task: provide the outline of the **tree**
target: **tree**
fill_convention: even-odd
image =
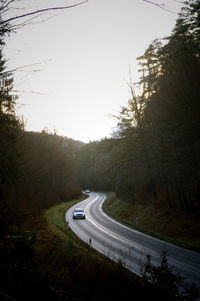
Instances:
[[[4,226],[8,225],[11,212],[13,195],[17,188],[18,162],[17,139],[18,132],[22,129],[23,125],[18,119],[15,114],[15,106],[16,96],[12,94],[13,80],[11,72],[7,72],[6,69],[5,60],[3,56],[4,36],[9,33],[9,29],[7,25],[2,25],[0,28],[0,197],[1,219],[1,231],[4,232]],[[1,8],[0,11],[1,14]]]
[[[140,69],[138,70],[139,74],[141,74],[139,83],[138,83],[142,88],[142,95],[147,99],[149,99],[153,94],[158,92],[159,90],[159,79],[162,74],[162,67],[160,59],[160,51],[162,47],[162,44],[160,40],[156,39],[149,46],[143,55],[137,58],[139,62]]]
[[[19,26],[26,24],[36,16],[37,17],[41,16],[42,14],[47,13],[51,11],[55,11],[68,9],[76,7],[85,3],[89,0],[85,0],[72,5],[62,6],[49,7],[40,9],[33,10],[33,11],[20,14],[16,14],[13,16],[7,16],[7,13],[11,11],[17,10],[17,5],[20,0],[1,0],[0,5],[1,18],[0,19],[0,26],[7,26],[11,29],[13,29]],[[25,19],[25,23],[19,24],[13,22],[17,21],[23,19]],[[14,10],[13,8],[13,3],[14,4]],[[5,17],[5,18],[2,17],[6,16]]]
[[[161,262],[160,266],[154,266],[151,262],[151,257],[148,253],[146,262],[142,273],[142,277],[145,287],[150,290],[155,290],[156,296],[156,300],[175,300],[173,301],[180,300],[178,301],[185,300],[189,301],[194,300],[198,297],[196,289],[193,285],[187,288],[184,287],[184,278],[180,274],[176,272],[174,268],[169,266],[166,251],[161,254]]]
[[[198,83],[200,78],[199,51],[199,27],[198,23],[199,13],[199,1],[189,1],[182,10],[171,36],[167,39],[168,43],[160,48],[159,54],[161,67],[161,74],[158,79],[159,89],[150,99],[147,106],[145,116],[150,132],[155,138],[156,143],[161,155],[159,164],[161,168],[159,172],[163,177],[165,183],[170,183],[170,186],[177,190],[180,201],[183,208],[190,206],[196,190],[199,184],[198,172],[199,168],[198,155],[199,151],[198,134],[200,130],[198,121],[200,110],[199,103],[200,91]]]
[[[133,181],[139,185],[144,185],[153,192],[154,199],[165,189],[165,201],[167,201],[169,207],[175,205],[174,200],[179,199],[181,206],[184,210],[190,209],[196,202],[199,189],[199,172],[200,168],[198,159],[198,155],[200,147],[198,136],[200,131],[199,124],[200,104],[199,106],[200,90],[199,85],[200,75],[199,52],[199,1],[187,1],[181,12],[171,36],[165,39],[165,43],[156,40],[148,47],[143,56],[139,57],[141,78],[138,84],[140,93],[136,96],[134,90],[134,84],[129,85],[131,96],[126,107],[122,108],[119,118],[118,128],[119,132],[119,136],[124,142],[124,148],[121,154],[122,160],[118,160],[118,164],[123,163],[126,167],[126,178],[130,179],[130,175],[133,180],[131,186],[133,187]]]

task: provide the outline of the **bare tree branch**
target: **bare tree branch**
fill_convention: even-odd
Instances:
[[[24,68],[27,68],[39,65],[41,64],[41,62],[37,62],[37,63],[27,65],[21,66],[23,67],[18,67],[7,71],[1,72],[2,76],[4,74],[14,73],[13,72],[19,71],[23,71]],[[36,70],[39,71],[41,70]],[[32,71],[34,71],[33,69]]]
[[[84,1],[77,3],[73,5],[66,6],[54,7],[41,9],[20,15],[13,17],[10,18],[6,20],[1,20],[0,24],[3,24],[11,22],[11,21],[27,17],[33,15],[39,14],[50,11],[61,10],[72,8],[83,4],[87,2],[88,2],[88,0],[84,0]]]
[[[176,12],[169,9],[164,5],[156,3],[156,2],[148,0],[143,0],[143,1],[154,5],[164,10],[174,14],[179,14],[177,13]]]
[[[40,24],[45,22],[50,19],[54,18],[56,16],[47,17],[43,20],[38,21],[38,17],[40,16],[40,17],[46,13],[42,13],[39,15],[35,15],[29,18],[28,19],[21,22],[17,24],[13,25],[12,24],[12,29],[17,30],[28,25],[29,25],[35,24],[36,23],[32,21],[37,20],[37,24]]]
[[[177,0],[172,0],[175,2],[183,4],[185,3],[185,1]]]
[[[42,95],[49,95],[46,93],[44,93],[36,91],[31,90],[27,91],[23,90],[13,89],[12,90],[11,92],[18,93],[28,93],[29,95],[29,93],[33,94]]]

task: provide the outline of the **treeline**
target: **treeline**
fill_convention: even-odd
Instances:
[[[86,145],[51,133],[45,130],[40,133],[26,132],[22,121],[16,116],[15,107],[17,99],[13,92],[13,80],[12,73],[6,70],[6,63],[3,52],[5,36],[11,33],[12,28],[0,18],[0,239],[1,269],[4,275],[0,295],[5,299],[13,297],[17,300],[41,298],[45,297],[50,300],[67,300],[75,294],[80,300],[84,299],[85,288],[90,284],[94,299],[101,299],[102,291],[107,292],[109,297],[117,298],[112,293],[121,280],[120,292],[127,296],[134,294],[151,295],[157,300],[164,298],[174,300],[180,299],[178,286],[181,278],[172,277],[164,259],[161,270],[152,266],[150,262],[145,266],[147,273],[144,274],[144,282],[136,286],[129,275],[125,274],[120,262],[116,269],[106,263],[106,273],[95,257],[95,262],[80,252],[80,246],[75,253],[71,241],[67,245],[53,235],[42,217],[43,210],[57,203],[70,200],[80,195],[82,189],[105,190],[115,191],[120,198],[136,202],[164,202],[168,207],[177,206],[187,212],[200,206],[199,130],[200,94],[200,1],[191,0],[186,3],[178,19],[171,36],[163,41],[154,41],[139,59],[141,76],[139,83],[135,84],[130,80],[130,98],[126,107],[122,108],[118,118],[118,130],[111,139],[105,139],[99,142],[92,142]],[[0,16],[8,7],[13,1],[1,1]],[[192,291],[186,300],[194,300]],[[171,279],[166,290],[166,279]],[[160,272],[162,277],[160,282]]]
[[[129,84],[130,96],[127,106],[122,108],[118,117],[118,129],[111,139],[107,139],[100,142],[93,142],[81,149],[79,161],[79,171],[81,184],[97,189],[114,189],[119,196],[139,201],[149,200],[154,202],[163,201],[170,207],[179,205],[185,212],[200,205],[200,164],[199,160],[200,146],[200,125],[199,121],[200,109],[200,1],[186,1],[183,7],[170,37],[153,41],[142,56],[138,58],[139,65],[140,79],[139,83],[133,83],[131,79]],[[88,170],[86,177],[83,170]]]
[[[40,133],[28,132],[24,130],[23,122],[16,116],[15,109],[17,97],[12,93],[13,87],[13,78],[11,72],[6,71],[6,62],[3,55],[4,43],[4,36],[10,33],[11,29],[6,25],[1,24],[0,39],[0,209],[1,213],[0,216],[1,234],[6,234],[9,227],[20,225],[21,221],[28,217],[32,213],[48,207],[62,201],[70,200],[81,194],[81,189],[77,179],[76,169],[75,171],[76,154],[82,143],[76,142],[71,139],[60,137],[58,135],[49,133],[45,130]]]
[[[20,195],[20,199],[26,199],[34,205],[37,202],[36,206],[42,209],[61,201],[66,201],[80,194],[80,187],[78,183],[75,168],[75,163],[77,148],[79,144],[71,139],[64,138],[54,134],[50,134],[44,131],[40,133],[28,132],[23,131],[18,138],[18,149],[20,153],[19,176]]]
[[[5,36],[12,31],[8,23],[2,23],[0,29],[0,156],[0,203],[2,231],[10,222],[18,219],[29,211],[44,209],[57,202],[70,199],[80,194],[82,189],[87,188],[98,190],[114,190],[120,197],[142,202],[147,200],[153,202],[164,201],[168,207],[178,206],[187,211],[199,205],[200,183],[200,168],[199,158],[200,142],[199,138],[200,128],[199,118],[200,113],[200,2],[192,0],[185,3],[170,37],[159,40],[153,41],[142,56],[138,58],[141,76],[139,83],[133,83],[131,79],[129,84],[130,96],[127,106],[122,108],[118,117],[118,129],[111,139],[106,139],[99,142],[92,142],[86,145],[44,131],[40,133],[26,132],[23,127],[23,123],[18,119],[15,113],[16,96],[12,94],[13,86],[12,74],[6,70],[6,64],[3,53]]]
[[[1,158],[4,166],[1,165],[1,217],[1,229],[13,224],[20,224],[22,220],[29,218],[29,214],[33,214],[38,212],[51,206],[64,201],[68,201],[80,195],[81,189],[77,179],[75,167],[76,154],[79,144],[71,139],[63,138],[54,134],[50,134],[44,131],[40,133],[28,132],[18,129],[13,129],[15,136],[7,138],[5,148],[1,147]],[[4,137],[1,136],[1,141],[4,142]],[[10,145],[10,149],[8,149],[8,141]]]

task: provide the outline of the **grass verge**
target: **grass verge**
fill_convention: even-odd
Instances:
[[[83,301],[93,300],[98,301],[105,300],[114,301],[118,299],[133,300],[135,299],[144,300],[151,298],[156,301],[159,300],[184,300],[182,299],[168,299],[166,291],[139,278],[125,269],[122,262],[116,264],[106,257],[98,253],[94,250],[78,239],[68,227],[65,221],[65,213],[68,208],[80,200],[63,203],[50,208],[44,212],[34,212],[30,215],[28,220],[20,226],[21,230],[14,235],[0,239],[0,262],[1,272],[3,276],[0,285],[0,300],[26,300],[33,301],[37,300],[60,301],[70,300]],[[168,275],[164,278],[164,284],[166,277],[169,278]]]
[[[117,297],[123,298],[121,297],[140,296],[146,298],[146,292],[143,292],[143,287],[139,278],[125,269],[122,262],[115,263],[105,256],[99,253],[80,240],[71,230],[68,226],[65,220],[65,213],[73,205],[82,200],[83,199],[60,204],[52,207],[45,211],[44,215],[46,222],[47,220],[46,228],[48,235],[47,244],[44,250],[39,242],[39,249],[38,247],[40,257],[45,255],[44,261],[46,267],[46,261],[50,264],[46,273],[45,271],[45,279],[47,273],[53,281],[54,285],[54,291],[58,291],[58,286],[62,285],[61,296],[65,300],[66,296],[72,300],[116,300]],[[43,271],[44,265],[40,266],[41,272]],[[44,233],[42,233],[40,238],[44,238]],[[51,250],[51,255],[49,255],[47,250]],[[56,287],[55,283],[58,283]]]
[[[152,203],[139,204],[135,202],[131,201],[127,201],[117,198],[115,192],[110,192],[112,193],[107,193],[107,198],[103,205],[103,210],[110,216],[123,223],[148,234],[173,243],[185,248],[200,252],[200,237],[199,239],[200,227],[199,212],[194,212],[186,213],[175,208],[170,210],[161,204],[157,203],[156,204]]]
[[[45,211],[44,214],[45,218],[47,221],[49,229],[56,235],[61,238],[67,241],[71,240],[72,239],[76,239],[76,237],[74,234],[67,225],[65,218],[65,214],[69,208],[76,204],[77,203],[84,199],[80,199],[78,200],[77,200],[69,202],[64,202],[58,205],[52,207]]]
[[[48,228],[51,233],[62,240],[65,245],[72,247],[77,251],[78,249],[79,255],[84,256],[88,255],[88,252],[94,256],[99,258],[99,260],[103,260],[104,256],[93,249],[88,245],[76,236],[76,235],[69,227],[66,222],[65,215],[68,209],[77,203],[83,200],[84,200],[85,197],[80,198],[80,199],[69,202],[64,202],[58,205],[54,206],[50,208],[44,212],[44,216],[47,222]]]

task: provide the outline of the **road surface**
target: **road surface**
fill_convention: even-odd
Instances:
[[[66,214],[66,220],[69,226],[82,240],[91,245],[91,246],[115,261],[122,260],[127,268],[137,274],[141,276],[141,269],[146,261],[146,255],[150,253],[153,265],[160,265],[161,255],[165,249],[167,252],[169,265],[175,267],[176,271],[186,278],[188,283],[195,283],[200,290],[200,254],[192,251],[187,250],[167,242],[163,241],[140,232],[119,223],[105,214],[102,209],[102,205],[106,197],[104,194],[91,192],[88,198],[69,209]],[[85,209],[86,216],[86,220],[73,220],[72,215],[75,207],[81,207]]]

